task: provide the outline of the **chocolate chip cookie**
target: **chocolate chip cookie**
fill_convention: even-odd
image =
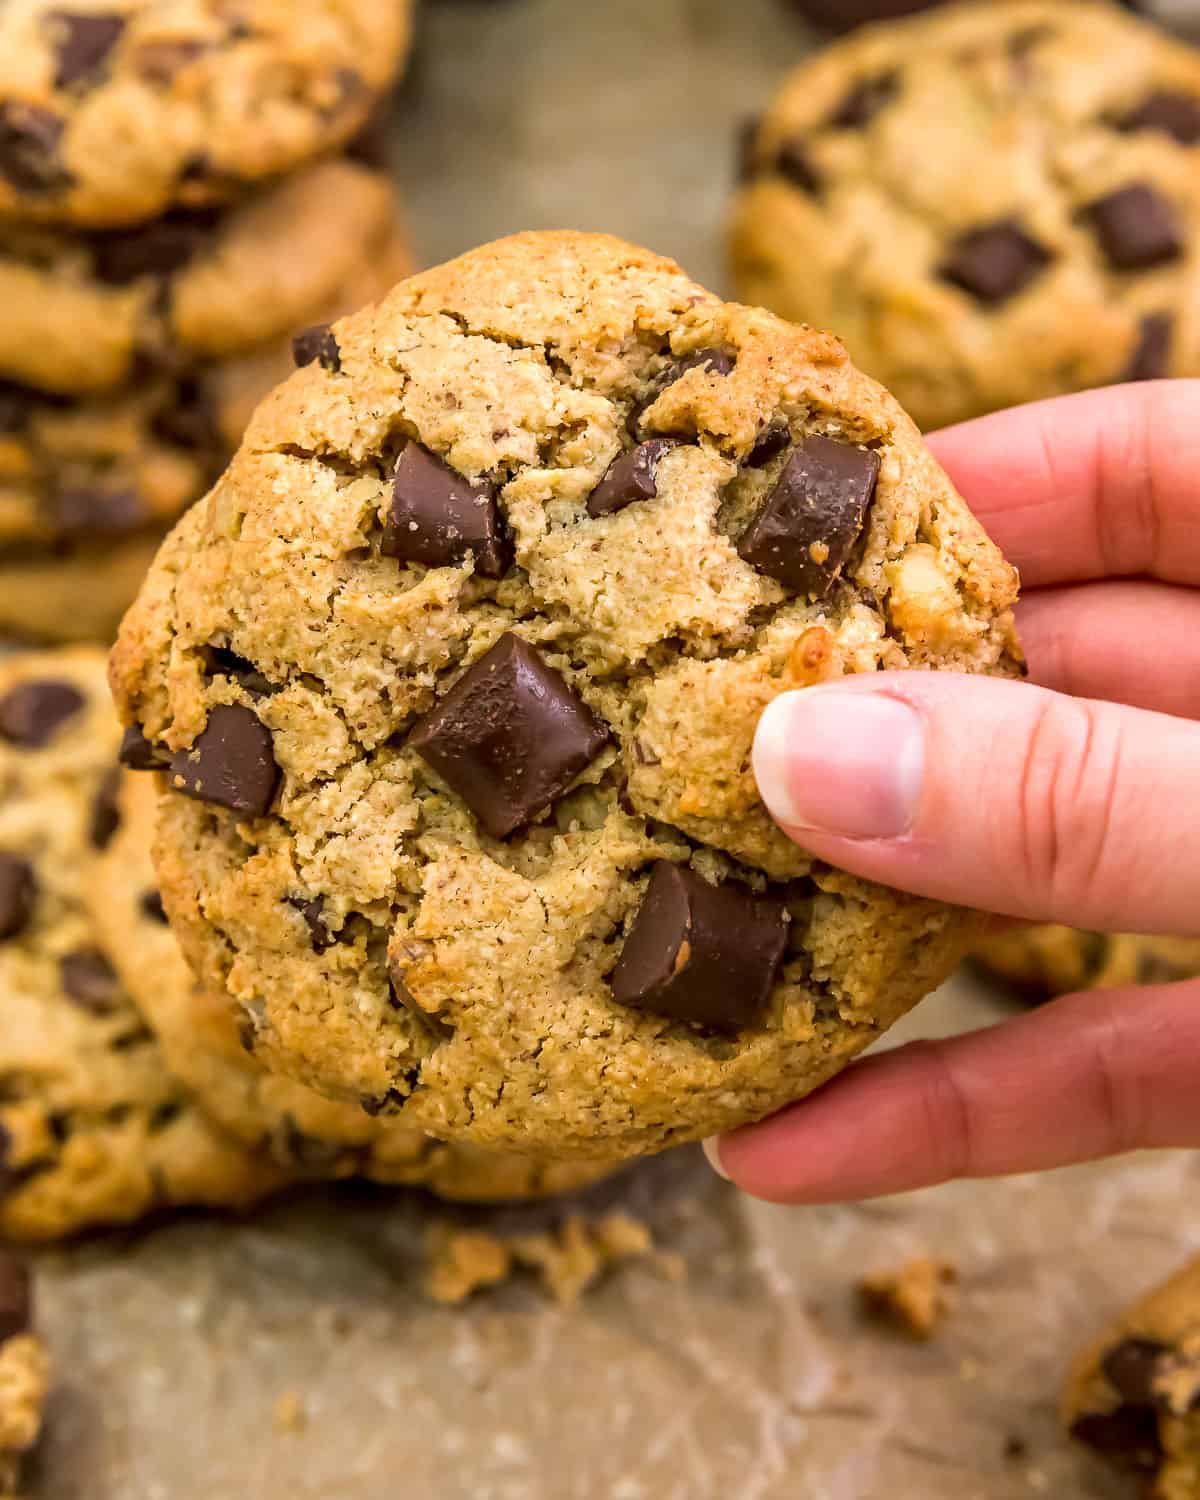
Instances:
[[[32,1276],[26,1264],[0,1251],[0,1496],[17,1496],[23,1460],[35,1444],[40,1433],[49,1381],[49,1357],[34,1328]]]
[[[331,1102],[296,1082],[268,1073],[242,1046],[238,1026],[224,995],[209,996],[195,983],[167,921],[150,856],[158,800],[152,779],[126,771],[113,787],[110,831],[89,879],[87,897],[104,950],[159,1039],[168,1067],[212,1119],[244,1143],[266,1153],[289,1173],[323,1178],[362,1175],[380,1182],[424,1187],[443,1198],[483,1202],[540,1197],[581,1187],[603,1175],[607,1167],[589,1162],[558,1163],[460,1144],[444,1144],[384,1117],[370,1116],[357,1104]],[[299,909],[319,941],[326,939],[319,900]]]
[[[1014,3],[958,6],[863,31],[817,54],[798,69],[742,143],[742,178],[731,225],[731,254],[738,293],[795,319],[835,328],[862,366],[887,384],[922,426],[933,427],[1027,400],[1118,381],[1200,373],[1200,55],[1137,18],[1103,4]]]
[[[156,856],[164,900],[195,971],[243,1017],[248,1042],[269,1068],[441,1137],[586,1157],[651,1150],[762,1115],[827,1079],[945,975],[974,926],[961,912],[864,883],[814,860],[773,826],[755,792],[749,748],[760,711],[779,692],[847,672],[910,666],[1010,673],[1020,670],[1010,614],[1017,582],[892,398],[853,367],[836,339],[715,298],[668,261],[603,235],[519,234],[403,283],[379,305],[311,337],[307,363],[261,407],[231,468],[169,538],[122,631],[111,673],[127,733],[125,765],[157,772],[163,792]]]
[[[1200,976],[1200,939],[1085,932],[1061,926],[1049,925],[1015,930],[989,938],[976,947],[974,957],[981,966],[1013,986],[1033,1004],[1072,991],[1173,982]]]
[[[1064,1396],[1064,1418],[1072,1435],[1107,1461],[1142,1481],[1145,1500],[1194,1500],[1200,1493],[1200,1260],[1195,1260],[1135,1306],[1077,1361]]]
[[[93,847],[111,831],[109,778],[120,737],[105,690],[103,654],[82,650],[0,658],[0,986],[5,1008],[0,1051],[0,1236],[17,1240],[48,1240],[96,1225],[127,1222],[168,1204],[246,1205],[284,1181],[280,1171],[215,1130],[167,1072],[161,1050],[103,954],[82,901],[83,870]]]
[[[172,0],[67,0],[23,0],[0,10],[0,217],[81,226],[116,226],[158,218],[172,208],[191,208],[225,200],[251,184],[284,174],[350,140],[394,81],[408,48],[410,0],[321,0],[298,7],[285,0],[199,0],[183,7]]]
[[[38,641],[111,640],[168,525],[204,492],[237,445],[258,400],[294,367],[293,338],[280,336],[244,352],[181,374],[144,374],[135,385],[102,395],[71,398],[0,380],[0,633]],[[355,246],[355,262],[327,289],[322,274],[309,277],[312,291],[327,291],[330,300],[310,305],[305,316],[326,320],[375,298],[412,265],[406,240],[388,213],[385,239]]]
[[[144,379],[147,369],[191,374],[197,366],[245,354],[359,303],[345,300],[345,287],[392,254],[396,234],[394,193],[386,176],[350,160],[323,160],[230,206],[174,211],[148,225],[83,234],[10,223],[0,225],[0,379],[62,395],[101,394]],[[401,271],[374,289],[381,293]]]

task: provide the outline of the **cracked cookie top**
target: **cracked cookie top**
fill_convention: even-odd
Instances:
[[[868,28],[804,61],[743,140],[741,185],[731,225],[731,254],[738,293],[795,319],[835,328],[859,364],[886,383],[923,427],[933,427],[1013,404],[1117,381],[1200,372],[1200,54],[1122,10],[1102,4],[1020,0],[1014,4],[952,6],[932,14]]]
[[[394,80],[408,47],[410,0],[275,0],[8,0],[0,13],[0,216],[82,226],[125,225],[157,217],[170,208],[220,202],[250,184],[279,175],[350,140]]]
[[[1019,671],[1010,610],[1017,582],[890,395],[854,369],[836,339],[715,298],[668,261],[605,236],[527,233],[403,282],[381,303],[306,340],[302,368],[261,407],[232,466],[165,544],[113,654],[112,679],[126,725],[125,764],[158,773],[163,794],[156,855],[164,900],[195,970],[245,1018],[248,1039],[268,1067],[443,1137],[592,1156],[652,1149],[761,1115],[826,1079],[946,974],[971,926],[960,912],[869,885],[814,861],[773,826],[757,797],[748,755],[758,714],[776,693],[846,672],[910,666],[1008,673]]]

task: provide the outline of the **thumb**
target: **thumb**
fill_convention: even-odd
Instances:
[[[855,677],[778,697],[759,721],[753,764],[761,796],[775,820],[806,850],[861,876],[923,895],[1023,918],[1092,928],[1200,935],[1200,727],[1189,720],[1061,695],[1024,683],[947,673],[905,672]]]

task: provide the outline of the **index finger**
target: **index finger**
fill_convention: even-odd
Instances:
[[[930,437],[929,444],[993,539],[1019,569],[1026,588],[1109,577],[1148,576],[1186,585],[1200,584],[1200,380],[1177,380],[1113,387],[1032,404],[952,427]]]

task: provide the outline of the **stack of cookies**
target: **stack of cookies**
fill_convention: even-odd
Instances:
[[[261,0],[181,6],[162,0],[32,0],[0,9],[0,625],[0,635],[49,640],[111,637],[165,529],[219,474],[256,402],[289,367],[292,334],[377,296],[408,268],[389,178],[355,154],[354,143],[393,84],[407,52],[408,0]]]

